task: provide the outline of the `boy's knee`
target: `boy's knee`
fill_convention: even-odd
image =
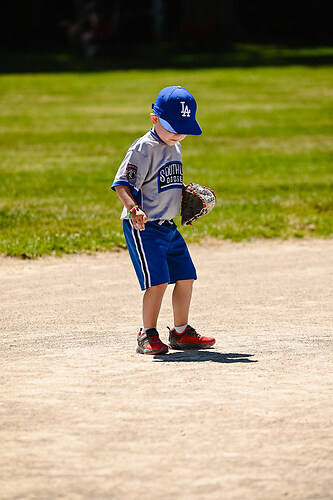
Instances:
[[[176,281],[176,284],[191,285],[193,284],[195,280],[193,279],[188,279],[184,280],[180,280]]]
[[[155,289],[156,291],[165,289],[167,287],[168,283],[164,283],[162,284],[156,285],[148,287],[146,290],[147,291],[149,290],[153,292]]]

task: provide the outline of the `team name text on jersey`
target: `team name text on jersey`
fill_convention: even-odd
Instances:
[[[173,188],[177,188],[182,187],[183,182],[183,178],[182,163],[180,162],[172,162],[163,166],[159,171],[159,179],[158,177],[159,185],[159,192],[160,192],[166,189]]]

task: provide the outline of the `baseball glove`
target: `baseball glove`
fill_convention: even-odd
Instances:
[[[208,188],[195,183],[191,183],[187,186],[183,185],[181,212],[181,221],[182,225],[190,225],[199,218],[209,213],[213,208],[216,201],[216,197],[214,191]]]

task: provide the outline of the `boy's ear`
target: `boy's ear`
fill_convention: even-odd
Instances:
[[[153,113],[150,114],[152,122],[154,125],[158,122],[158,117]]]

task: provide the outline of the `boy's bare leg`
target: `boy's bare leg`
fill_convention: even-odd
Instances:
[[[167,283],[159,285],[150,287],[145,291],[143,299],[143,306],[142,310],[143,316],[143,325],[145,329],[153,328],[157,326],[157,322],[164,294],[167,287]]]
[[[172,301],[174,318],[174,326],[180,326],[188,324],[189,311],[192,294],[193,282],[195,281],[192,279],[190,280],[185,280],[177,281],[175,285],[172,297]]]
[[[170,331],[169,338],[169,346],[173,349],[179,349],[183,350],[190,349],[203,349],[212,347],[215,343],[215,339],[212,337],[207,337],[199,335],[194,328],[188,324],[189,311],[192,293],[193,284],[194,280],[185,280],[176,282],[172,298],[174,317],[174,322],[175,328]],[[179,328],[179,332],[175,329],[179,327],[184,327],[185,328]]]

